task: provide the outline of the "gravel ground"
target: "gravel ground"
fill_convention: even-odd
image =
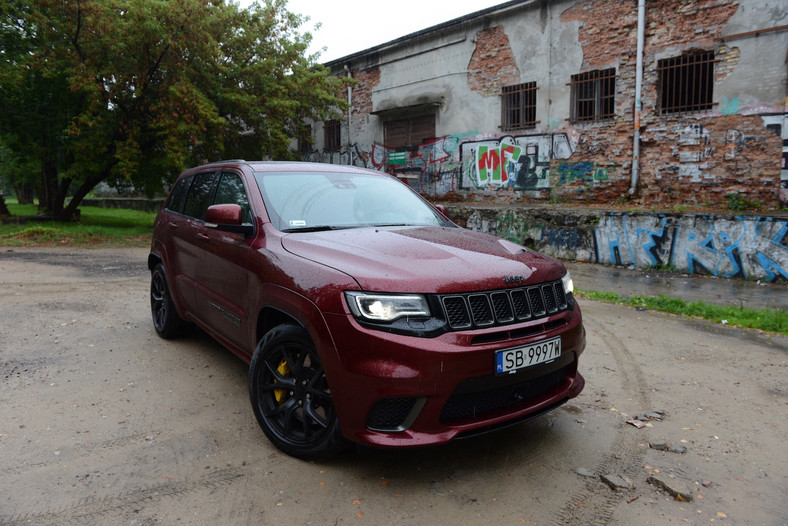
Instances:
[[[435,448],[403,451],[352,450],[326,463],[308,463],[285,456],[268,443],[256,423],[247,397],[247,366],[200,331],[178,341],[160,340],[151,329],[145,249],[0,248],[0,474],[0,525],[19,524],[440,524],[629,525],[697,524],[788,525],[788,392],[787,387],[788,339],[600,303],[582,302],[589,343],[580,363],[588,384],[581,396],[555,412],[503,432]]]

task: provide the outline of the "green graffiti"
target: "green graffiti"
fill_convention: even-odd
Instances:
[[[510,178],[510,174],[515,170],[513,166],[521,156],[522,150],[519,146],[504,143],[494,149],[487,146],[479,146],[476,153],[477,167],[477,178],[479,184],[487,184],[502,185],[509,184]]]
[[[579,180],[588,183],[608,181],[615,172],[615,164],[609,163],[605,166],[601,166],[595,162],[581,162],[577,163],[561,163],[558,168],[558,186]]]

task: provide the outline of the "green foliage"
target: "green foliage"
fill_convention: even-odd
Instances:
[[[12,224],[0,225],[0,245],[14,246],[69,245],[87,246],[104,245],[126,245],[145,246],[149,244],[153,229],[153,224],[156,214],[147,212],[121,209],[106,209],[95,207],[81,207],[80,221],[65,223],[50,220],[42,221],[29,221],[24,224]],[[8,207],[14,215],[23,216],[34,215],[37,211],[37,205],[21,205],[9,202]]]
[[[0,135],[18,157],[37,164],[34,176],[44,175],[39,190],[46,211],[67,220],[84,196],[99,182],[127,181],[149,195],[162,190],[184,167],[222,158],[292,158],[290,138],[297,137],[304,120],[329,118],[346,107],[346,101],[337,95],[347,80],[330,76],[327,69],[316,63],[317,57],[304,55],[312,36],[299,30],[307,20],[286,10],[286,0],[269,0],[242,10],[237,3],[205,0],[0,0],[0,38],[4,51],[0,56]],[[70,206],[63,206],[70,191],[73,195]]]
[[[788,335],[788,312],[780,309],[746,309],[742,307],[723,306],[708,304],[704,302],[696,302],[688,303],[680,299],[665,296],[651,297],[633,296],[627,299],[611,292],[583,291],[577,291],[578,296],[586,299],[630,306],[631,307],[642,308],[684,316],[699,318],[729,325],[760,330]]]
[[[756,210],[760,208],[760,203],[756,200],[748,200],[741,194],[737,192],[726,194],[727,205],[730,210],[733,211]]]

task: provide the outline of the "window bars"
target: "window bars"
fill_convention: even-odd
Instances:
[[[657,68],[659,81],[659,90],[660,114],[703,111],[713,107],[714,51],[705,51],[672,58],[659,60]]]
[[[529,82],[520,84],[502,87],[501,98],[501,106],[502,110],[501,127],[502,131],[507,131],[535,127],[536,123],[536,93],[537,89],[536,82]]]
[[[338,151],[341,147],[341,122],[338,120],[330,120],[324,122],[324,147],[325,151]]]
[[[613,118],[615,114],[615,83],[616,77],[615,68],[603,70],[596,70],[571,76],[571,113],[570,118],[573,122],[588,121],[596,121]]]

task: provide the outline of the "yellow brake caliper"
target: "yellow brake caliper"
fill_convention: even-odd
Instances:
[[[290,372],[289,368],[285,359],[282,360],[278,367],[277,366],[277,371],[283,376],[289,376]],[[281,405],[285,398],[287,393],[285,389],[275,389],[274,392],[275,398],[277,403]]]

